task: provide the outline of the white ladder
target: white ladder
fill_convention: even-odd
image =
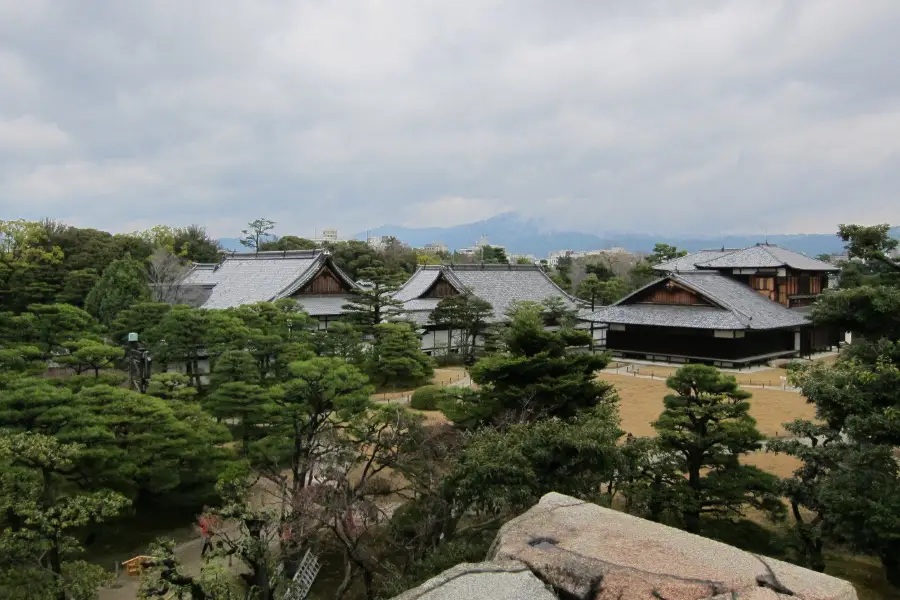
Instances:
[[[316,577],[321,567],[321,564],[317,556],[307,549],[300,563],[296,572],[283,597],[283,600],[304,600],[309,592]]]

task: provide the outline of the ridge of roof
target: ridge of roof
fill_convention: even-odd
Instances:
[[[659,272],[697,271],[697,264],[718,258],[739,249],[724,248],[704,249],[689,253],[689,254],[656,264],[651,266],[653,270]]]
[[[285,259],[308,259],[315,258],[320,255],[330,255],[328,249],[321,249],[298,250],[274,251],[246,252],[241,252],[233,251],[224,255],[224,260],[262,260]]]
[[[739,321],[746,326],[752,321],[753,317],[744,311],[739,309],[732,304],[702,286],[687,280],[676,272],[670,275],[675,278],[678,282],[698,292],[707,299],[712,301],[719,306],[736,314]],[[757,293],[750,288],[748,286],[748,290]]]
[[[420,265],[417,270],[436,270],[447,269],[463,271],[533,271],[542,270],[539,265],[527,264],[528,265],[512,264],[484,263],[466,263],[463,264]]]

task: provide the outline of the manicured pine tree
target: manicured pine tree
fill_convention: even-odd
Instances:
[[[686,494],[680,511],[687,531],[698,532],[701,526],[701,515],[708,514],[725,517],[739,515],[746,505],[775,512],[784,507],[779,500],[778,478],[753,466],[740,464],[740,456],[759,450],[764,437],[756,428],[756,422],[749,413],[751,395],[739,387],[734,377],[725,375],[712,366],[686,365],[666,380],[666,385],[676,393],[664,397],[665,409],[653,424],[658,436],[661,449],[673,453],[678,459],[679,470],[685,475]]]

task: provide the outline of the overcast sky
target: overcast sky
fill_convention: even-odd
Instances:
[[[900,4],[897,0],[672,1],[530,0],[0,0],[0,218],[56,217],[77,225],[128,231],[158,223],[204,223],[216,236],[236,235],[246,221],[263,215],[279,222],[278,232],[311,235],[316,228],[337,226],[344,235],[386,223],[414,226],[454,225],[513,210],[538,218],[549,228],[599,232],[615,230],[682,233],[726,232],[832,232],[839,221],[900,223]]]

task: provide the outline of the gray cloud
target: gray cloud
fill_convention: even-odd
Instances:
[[[52,216],[80,224],[125,231],[158,223],[202,222],[218,235],[232,234],[257,215],[276,219],[281,233],[311,234],[315,228],[335,225],[347,233],[388,222],[415,225],[455,224],[513,209],[540,218],[547,227],[588,231],[639,230],[654,232],[829,231],[842,221],[900,221],[900,72],[892,63],[900,51],[900,6],[894,0],[746,2],[629,3],[573,0],[383,1],[336,2],[283,0],[78,2],[0,0],[0,209],[6,218]]]

